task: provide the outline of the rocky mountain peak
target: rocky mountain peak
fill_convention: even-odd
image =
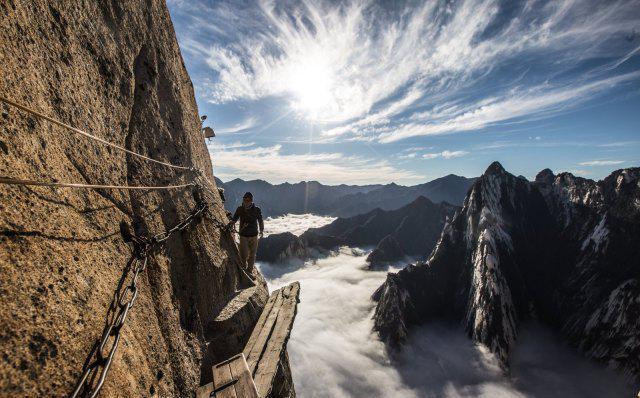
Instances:
[[[616,193],[626,193],[635,191],[635,190],[640,182],[640,167],[621,169],[615,171],[601,182],[605,189],[612,189]]]
[[[501,175],[506,173],[506,171],[502,165],[497,161],[495,161],[490,164],[486,170],[483,175],[485,176],[492,175]]]
[[[537,183],[550,185],[554,183],[553,182],[555,178],[555,176],[552,170],[548,168],[545,168],[538,173],[535,178],[535,182]]]
[[[466,198],[463,207],[446,226],[428,260],[399,272],[379,289],[374,297],[378,302],[374,318],[374,328],[384,340],[393,346],[405,339],[412,326],[437,318],[456,319],[464,324],[467,332],[473,340],[488,347],[504,365],[508,366],[510,351],[515,344],[520,322],[534,317],[558,330],[585,355],[608,363],[640,378],[640,341],[637,337],[637,304],[640,300],[639,247],[633,242],[640,233],[640,221],[637,216],[640,205],[639,169],[620,170],[598,182],[564,173],[554,176],[552,170],[543,170],[533,182],[513,176],[495,161],[473,185]]]
[[[640,216],[640,167],[617,170],[598,184],[602,194],[602,200],[610,205],[610,212],[620,217],[636,217]]]
[[[527,195],[530,188],[530,184],[526,179],[515,176],[505,170],[499,162],[493,162],[487,169],[483,175],[474,182],[464,203],[462,211],[469,216],[479,216],[484,213],[483,219],[486,219],[489,214],[492,217],[499,216],[505,212],[514,213],[516,205],[515,197],[521,195]]]
[[[412,207],[416,207],[431,206],[435,206],[435,204],[430,200],[424,196],[420,195],[422,196],[419,196],[412,202],[407,206]]]

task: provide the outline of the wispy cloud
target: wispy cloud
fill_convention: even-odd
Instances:
[[[580,169],[572,169],[568,171],[572,174],[585,177],[590,175],[591,174],[589,171]]]
[[[256,126],[257,124],[257,119],[253,117],[249,117],[240,122],[230,126],[215,129],[216,133],[223,134],[236,133],[248,130]]]
[[[606,166],[617,165],[621,164],[626,163],[625,161],[621,160],[595,160],[591,161],[581,162],[578,164],[581,166]]]
[[[440,158],[449,159],[461,157],[466,155],[470,153],[467,151],[457,150],[459,151],[454,151],[444,150],[444,151],[436,153],[427,153],[422,155],[422,158],[427,159],[431,159]]]
[[[412,153],[403,154],[396,156],[400,159],[413,159],[417,157],[418,155],[418,153],[414,152],[410,152]]]
[[[548,85],[522,90],[512,90],[505,96],[489,98],[460,107],[451,107],[447,112],[440,112],[436,115],[430,112],[413,115],[411,122],[403,123],[398,127],[390,127],[388,132],[380,134],[379,138],[380,142],[387,143],[415,136],[439,135],[451,133],[478,130],[488,127],[500,122],[511,121],[526,117],[531,118],[551,115],[574,107],[600,93],[620,84],[640,77],[640,72],[630,73],[576,86],[575,85],[558,88],[552,88]]]
[[[223,179],[239,178],[250,179],[263,178],[275,183],[287,181],[294,182],[305,180],[317,180],[324,183],[333,184],[349,183],[358,184],[393,182],[411,184],[423,181],[424,177],[415,173],[397,168],[385,160],[368,159],[356,156],[347,156],[341,153],[285,154],[281,145],[277,145],[265,147],[227,146],[215,146],[209,146],[216,176]]]
[[[208,148],[211,150],[228,150],[242,148],[248,148],[252,147],[256,145],[255,142],[242,142],[238,141],[236,142],[225,144],[215,143],[207,144]]]
[[[611,148],[624,147],[631,146],[635,146],[640,144],[640,141],[621,141],[617,142],[613,142],[605,144],[603,144],[597,145],[600,147]]]
[[[611,41],[637,28],[637,3],[633,1],[527,1],[513,7],[507,17],[503,3],[496,0],[468,0],[457,2],[428,2],[424,4],[389,7],[368,1],[342,2],[277,2],[258,0],[255,6],[221,4],[207,7],[207,24],[217,26],[217,37],[224,36],[224,43],[199,43],[195,34],[187,40],[187,48],[203,56],[214,74],[205,91],[209,100],[218,104],[267,98],[284,98],[303,115],[325,124],[325,135],[334,138],[349,134],[363,140],[376,139],[384,143],[415,136],[477,130],[496,123],[557,110],[558,106],[575,105],[575,99],[584,100],[638,75],[628,75],[624,78],[598,76],[601,71],[591,68],[567,79],[558,77],[591,59],[616,58],[616,67],[637,53],[637,45]],[[500,81],[493,71],[514,60],[532,63],[531,67]],[[468,99],[469,92],[477,88],[485,92],[479,99]],[[506,92],[503,86],[519,86]],[[580,94],[570,92],[576,86]]]

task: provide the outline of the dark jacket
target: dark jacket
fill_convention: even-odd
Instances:
[[[239,235],[247,237],[252,237],[257,236],[259,231],[262,232],[264,229],[264,224],[260,208],[254,205],[247,209],[243,206],[239,206],[236,210],[232,218],[233,224],[240,218],[239,231]]]

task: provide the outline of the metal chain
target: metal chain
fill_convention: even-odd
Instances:
[[[129,285],[121,292],[117,289],[107,313],[107,321],[102,333],[100,340],[95,342],[84,366],[83,371],[73,392],[70,397],[86,397],[93,398],[97,396],[104,383],[120,341],[122,328],[132,307],[137,299],[138,291],[137,282],[139,274],[145,270],[148,262],[148,254],[149,246],[141,253],[132,254],[133,264],[133,276]],[[105,354],[105,347],[109,348]]]
[[[151,241],[152,245],[159,244],[164,242],[174,233],[186,229],[192,221],[200,215],[207,207],[207,203],[203,203],[192,212],[189,216],[169,230],[163,233],[153,236]]]
[[[209,207],[204,201],[187,217],[166,232],[154,235],[151,239],[143,237],[131,236],[134,246],[134,251],[124,270],[124,274],[119,282],[110,305],[107,311],[106,322],[100,340],[95,342],[83,366],[83,371],[70,398],[95,398],[99,393],[105,381],[120,341],[122,328],[124,325],[130,310],[133,306],[138,296],[138,276],[146,270],[149,257],[154,249],[166,241],[176,232],[185,230],[190,225]],[[229,225],[212,218],[214,225],[224,231],[230,231]],[[133,267],[133,272],[130,283],[120,292],[125,281],[130,272]],[[250,281],[255,282],[244,270],[240,269]]]
[[[209,178],[205,175],[204,171],[200,169],[196,169],[197,176],[194,179],[197,187],[208,192],[212,195],[219,196],[220,194],[219,192],[215,192],[207,185],[213,185]],[[213,217],[212,221],[216,227],[226,231],[232,232],[239,233],[239,232],[235,227],[228,224],[221,223],[221,222],[214,218]]]
[[[185,219],[164,233],[158,234],[149,239],[142,237],[131,237],[134,244],[134,251],[125,268],[124,275],[119,283],[107,312],[106,321],[100,340],[95,342],[83,366],[83,371],[70,398],[86,397],[95,398],[98,394],[103,385],[119,344],[121,332],[130,310],[133,306],[138,296],[138,276],[147,269],[148,259],[153,250],[168,239],[172,234],[184,230],[196,220],[200,214],[206,210],[208,204],[202,203]],[[131,268],[133,268],[130,284],[121,292],[122,287],[126,278],[131,272]]]

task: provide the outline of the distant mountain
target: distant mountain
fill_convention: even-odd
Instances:
[[[369,212],[377,208],[384,210],[394,210],[410,203],[421,195],[437,203],[443,201],[457,205],[461,204],[474,179],[449,175],[423,184],[412,186],[401,186],[393,183],[385,185],[366,185],[362,186],[348,185],[328,186],[315,181],[292,184],[286,183],[274,185],[261,180],[244,181],[237,178],[228,182],[216,181],[219,186],[225,189],[226,206],[229,211],[233,211],[240,203],[243,194],[248,191],[252,192],[265,217],[282,215],[289,213],[311,213],[341,217],[349,217]]]
[[[468,190],[476,178],[467,178],[451,174],[423,184],[408,187],[398,185],[393,183],[376,188],[366,192],[360,192],[347,195],[332,203],[329,214],[340,217],[347,217],[377,208],[388,210],[397,209],[413,201],[419,196],[423,196],[436,203],[444,201],[454,205],[461,205]]]
[[[268,236],[260,240],[255,258],[259,261],[264,261],[272,263],[281,263],[292,258],[297,258],[304,259],[310,254],[304,241],[290,232],[283,232],[285,233],[273,234]]]
[[[556,176],[549,170],[542,171],[533,183],[506,172],[499,163],[493,163],[473,185],[466,198],[463,207],[444,228],[440,238],[428,261],[409,266],[396,274],[389,274],[386,281],[373,295],[377,303],[374,319],[374,328],[385,342],[393,346],[402,344],[411,328],[436,318],[462,321],[471,339],[488,347],[506,365],[521,322],[527,319],[537,319],[559,329],[582,353],[640,377],[640,226],[640,168],[619,170],[598,182],[563,173]]]
[[[286,183],[274,185],[262,180],[255,180],[245,181],[237,178],[226,183],[216,179],[217,186],[223,187],[226,200],[225,207],[232,212],[241,204],[243,194],[248,191],[253,193],[256,202],[260,207],[264,217],[274,217],[290,213],[299,214],[307,213],[326,214],[325,209],[329,208],[336,199],[347,195],[366,192],[381,187],[381,185],[366,185],[362,186],[348,185],[338,185],[334,186],[324,185],[316,181],[302,182],[294,184]]]
[[[325,226],[308,230],[299,237],[288,233],[272,235],[262,240],[258,250],[258,261],[282,261],[288,258],[308,255],[310,249],[331,249],[342,245],[353,246],[377,246],[368,259],[374,266],[393,261],[401,260],[406,257],[426,257],[432,250],[447,219],[453,215],[457,207],[443,202],[436,204],[421,195],[409,204],[395,210],[389,211],[375,209],[367,213],[347,218],[339,218]],[[394,243],[393,250],[390,250],[389,241]]]
[[[443,202],[435,204],[422,195],[413,202],[397,210],[391,212],[399,222],[392,232],[381,239],[374,250],[370,253],[367,259],[371,266],[377,266],[400,260],[407,257],[426,259],[433,249],[447,220],[452,217],[459,207]]]

